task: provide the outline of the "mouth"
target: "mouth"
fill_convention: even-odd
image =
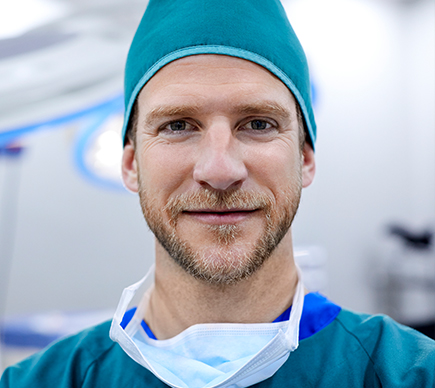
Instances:
[[[220,210],[212,209],[200,209],[194,210],[183,211],[182,214],[186,215],[193,218],[198,221],[208,224],[216,225],[229,224],[235,224],[246,220],[253,215],[259,211],[259,209],[224,209]]]

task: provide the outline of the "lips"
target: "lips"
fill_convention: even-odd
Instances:
[[[182,211],[182,214],[186,215],[206,224],[233,224],[241,222],[247,219],[259,210],[255,209],[253,210],[237,209],[225,209],[221,210],[209,209],[199,209],[197,210]]]

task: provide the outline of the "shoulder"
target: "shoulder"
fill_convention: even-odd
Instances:
[[[356,387],[368,387],[435,388],[435,342],[423,335],[411,329],[399,324],[387,316],[362,314],[342,309],[335,319],[325,327],[308,338],[301,340],[297,349],[292,353],[287,361],[271,380],[271,387],[279,387],[289,385],[322,388],[337,386]]]
[[[435,357],[435,342],[428,337],[408,327],[398,323],[391,318],[385,315],[373,315],[358,313],[343,309],[336,319],[341,328],[352,337],[359,342],[362,347],[366,350],[368,355],[375,357],[380,352],[385,351],[385,347],[396,350],[405,349],[409,351],[417,352],[421,356]]]
[[[17,364],[6,369],[0,381],[0,388],[44,388],[48,387],[65,388],[97,388],[124,387],[137,388],[145,386],[151,388],[161,388],[166,386],[147,370],[127,356],[118,344],[112,341],[109,336],[111,320],[90,328],[72,336],[61,339],[42,351]]]
[[[109,321],[83,331],[75,335],[69,336],[54,343],[47,348],[21,362],[6,369],[2,377],[0,384],[1,388],[12,387],[16,388],[27,387],[44,387],[48,386],[67,387],[81,387],[88,370],[96,360],[102,357],[113,348],[114,344],[109,337],[110,322]]]
[[[385,315],[372,315],[357,313],[344,309],[337,317],[336,321],[350,340],[365,353],[369,363],[372,365],[374,373],[383,386],[417,387],[435,387],[435,342],[428,337],[406,326],[402,325]]]

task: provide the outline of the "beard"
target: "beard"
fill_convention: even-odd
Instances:
[[[282,204],[278,207],[274,197],[256,192],[241,190],[222,192],[202,188],[195,192],[182,194],[170,199],[161,211],[157,205],[156,198],[150,196],[139,180],[139,194],[142,210],[147,224],[159,242],[175,262],[184,270],[196,279],[215,285],[227,285],[234,284],[249,277],[257,271],[271,255],[289,229],[299,206],[302,185],[300,173],[297,178],[287,189],[280,193],[282,197]],[[202,226],[209,231],[212,238],[212,243],[205,242],[198,248],[194,248],[187,239],[182,239],[177,229],[179,216],[185,211],[207,209],[235,209],[244,210],[259,209],[264,215],[264,225],[259,237],[248,246],[240,244],[240,237],[242,233],[242,226],[235,224],[211,225]]]

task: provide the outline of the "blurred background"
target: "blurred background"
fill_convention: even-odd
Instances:
[[[120,137],[123,107],[122,86],[123,68],[129,45],[146,5],[146,0],[15,0],[0,2],[0,318],[2,322],[0,363],[5,366],[62,335],[107,318],[113,313],[123,288],[139,279],[154,261],[153,237],[143,220],[137,196],[127,192],[121,185],[119,163],[122,152]],[[282,2],[309,59],[318,132],[316,150],[317,174],[313,185],[304,191],[300,208],[293,227],[296,255],[312,289],[321,291],[338,304],[358,311],[386,313],[433,336],[435,313],[435,9],[435,0],[287,0]]]

